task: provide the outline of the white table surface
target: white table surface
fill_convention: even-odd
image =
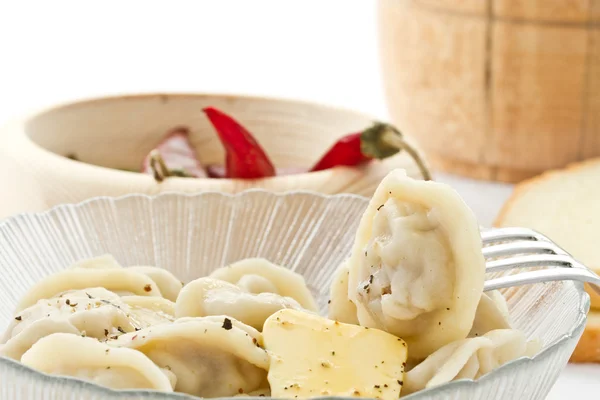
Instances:
[[[181,91],[259,94],[312,100],[360,110],[381,118],[387,117],[382,91],[378,64],[374,0],[261,0],[127,1],[82,2],[78,1],[14,1],[0,0],[0,122],[33,109],[55,103],[85,97],[132,92]],[[437,178],[453,185],[475,211],[483,225],[490,225],[500,206],[510,193],[511,186],[470,180],[438,173]],[[547,399],[598,399],[600,395],[600,366],[569,364]]]

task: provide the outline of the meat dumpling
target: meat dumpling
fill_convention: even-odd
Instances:
[[[336,271],[334,274],[330,290],[330,295],[328,315],[329,319],[345,323],[358,325],[357,312],[356,306],[354,304],[348,297],[348,282],[349,270],[347,265],[344,262]]]
[[[270,360],[268,354],[263,348],[262,335],[255,329],[227,316],[212,316],[199,318],[182,318],[171,324],[155,326],[124,335],[109,343],[113,346],[135,349],[144,354],[157,365],[172,372],[176,378],[175,391],[182,392],[202,397],[226,397],[268,388],[267,373]]]
[[[348,261],[349,273],[348,297],[356,306],[360,325],[382,329],[407,341],[410,359],[422,359],[446,344],[467,337],[473,323],[477,306],[483,290],[485,266],[478,224],[472,212],[453,189],[441,183],[414,180],[406,176],[404,170],[393,170],[382,180],[360,221],[351,255]]]
[[[53,298],[39,300],[36,304],[21,311],[13,320],[5,333],[2,342],[6,344],[0,348],[0,355],[19,360],[24,352],[40,339],[50,334],[60,332],[87,336],[103,340],[152,325],[174,321],[174,316],[163,312],[158,309],[150,309],[160,302],[169,302],[162,298],[156,298],[154,303],[147,302],[141,306],[130,306],[117,295],[103,288],[90,288],[82,290],[68,291]],[[131,296],[130,299],[142,298],[151,300],[151,297]],[[136,304],[134,299],[130,304]]]
[[[55,333],[40,340],[23,355],[21,363],[45,373],[83,379],[114,389],[151,389],[169,392],[173,391],[172,384],[168,376],[145,355],[137,351],[126,348],[113,348],[94,339],[66,333]]]
[[[64,270],[51,275],[36,283],[23,297],[17,307],[17,313],[26,308],[31,306],[41,299],[49,299],[61,293],[71,290],[79,290],[96,287],[102,287],[115,293],[125,293],[143,296],[155,296],[162,297],[159,287],[153,280],[143,273],[133,271],[126,268],[86,268],[77,267]]]
[[[481,337],[463,339],[449,344],[439,349],[415,367],[405,374],[403,394],[408,394],[455,380],[462,379],[477,379],[505,363],[524,356],[530,357],[536,354],[541,348],[541,343],[536,340],[528,341],[522,331],[511,329],[492,330]]]
[[[163,297],[171,301],[175,301],[183,285],[174,275],[165,269],[151,266],[132,266],[126,268],[127,270],[141,273],[148,276],[150,278],[155,282]],[[80,261],[71,268],[109,269],[123,268],[112,255],[107,254],[102,256]]]
[[[470,332],[468,336],[473,337],[482,336],[491,330],[502,329],[510,329],[511,327],[509,320],[509,310],[505,299],[499,291],[496,290],[483,293],[477,308],[475,318]]]
[[[265,293],[273,293],[292,298],[298,302],[304,309],[312,311],[318,311],[316,303],[302,276],[284,267],[274,264],[263,258],[248,258],[218,269],[209,275],[209,277],[232,283],[244,290],[250,293],[256,294]]]
[[[277,311],[287,308],[302,310],[301,305],[290,297],[284,297],[274,293],[263,293],[257,294],[249,293],[230,283],[212,278],[199,278],[187,284],[180,293],[175,306],[176,317],[198,317],[216,315],[227,315],[261,331],[267,318]]]

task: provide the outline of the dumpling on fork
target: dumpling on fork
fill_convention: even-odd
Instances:
[[[429,181],[419,181],[408,178],[403,170],[394,170],[382,180],[361,220],[348,264],[348,297],[356,306],[358,319],[361,325],[385,330],[402,338],[408,343],[410,359],[422,359],[448,343],[466,338],[473,324],[477,306],[482,295],[485,269],[479,227],[474,215],[456,192],[447,185]]]

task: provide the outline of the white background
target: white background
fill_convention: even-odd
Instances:
[[[107,94],[166,91],[260,94],[311,100],[360,110],[381,118],[387,117],[379,71],[374,0],[273,0],[117,1],[18,1],[0,0],[0,123],[31,110],[58,102]],[[477,182],[444,175],[437,175],[458,189],[478,215],[482,224],[489,225],[503,202],[510,193],[510,186]],[[569,366],[548,398],[596,399],[600,397],[600,366]]]

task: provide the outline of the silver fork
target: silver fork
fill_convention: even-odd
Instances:
[[[526,271],[511,275],[494,278],[486,281],[484,287],[485,291],[550,281],[572,280],[590,283],[590,287],[600,295],[600,277],[575,260],[565,251],[543,235],[530,229],[522,228],[501,228],[481,231],[483,242],[483,252],[486,259],[486,272],[496,272],[519,268],[544,267],[549,268],[532,271]],[[496,259],[499,257],[507,258]]]

